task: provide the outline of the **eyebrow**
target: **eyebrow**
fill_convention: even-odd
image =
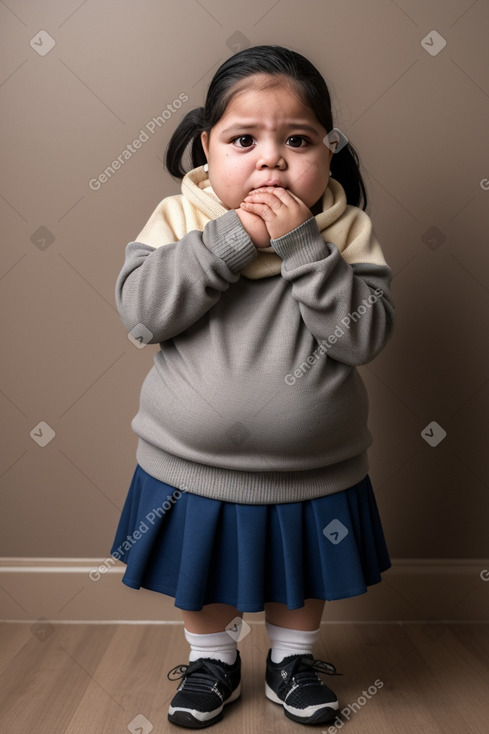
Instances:
[[[247,130],[251,129],[262,128],[263,125],[256,123],[235,123],[235,124],[226,129],[222,131],[222,134],[227,134],[235,130]],[[306,130],[312,133],[319,133],[318,128],[312,126],[307,123],[300,121],[295,121],[287,123],[286,122],[286,126],[292,129],[297,129]]]

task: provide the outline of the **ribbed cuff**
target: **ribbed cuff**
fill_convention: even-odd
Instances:
[[[305,264],[323,259],[331,254],[331,250],[323,239],[314,216],[306,221],[290,232],[277,239],[271,239],[270,243],[279,256],[283,259],[285,270],[291,270]]]
[[[257,257],[258,253],[256,248],[243,226],[234,208],[216,219],[207,223],[204,230],[205,244],[215,255],[223,260],[232,272],[237,272]]]

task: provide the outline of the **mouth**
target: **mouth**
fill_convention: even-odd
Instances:
[[[279,184],[275,183],[271,184],[267,184],[265,183],[251,190],[253,190],[254,191],[260,188],[271,187],[278,188],[278,187],[286,189],[288,188]]]

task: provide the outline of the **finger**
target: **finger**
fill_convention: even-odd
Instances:
[[[257,194],[262,195],[268,195],[266,194],[276,195],[287,192],[287,190],[281,187],[260,187],[260,188],[253,190],[249,192],[248,196],[252,196]]]
[[[255,202],[245,201],[240,204],[240,206],[251,210],[261,214],[266,211],[269,212],[271,211],[271,208],[266,204],[262,202]]]
[[[251,193],[246,197],[244,201],[250,201],[254,203],[262,203],[270,207],[271,209],[276,210],[280,209],[286,202],[284,201],[279,193],[275,193],[275,188],[272,192],[265,191],[261,192],[256,192]]]
[[[292,192],[287,190],[287,192],[294,200],[300,204],[303,204],[303,201],[297,196]]]
[[[248,202],[244,201],[239,206],[250,213],[256,214],[265,221],[269,221],[276,216],[274,212],[271,207],[264,203],[260,202]]]
[[[274,198],[276,198],[272,192],[269,192],[265,190],[261,191],[254,191],[249,193],[245,198],[246,199],[251,199],[270,200],[270,201]]]
[[[267,187],[251,192],[245,197],[245,200],[260,201],[269,204],[274,211],[278,211],[284,206],[288,207],[295,206],[298,204],[304,206],[303,202],[291,192],[289,190],[279,187],[274,187],[266,188]]]
[[[254,205],[249,203],[243,202],[240,204],[240,208],[244,210],[250,215],[253,217],[258,217],[256,218],[262,219],[259,212],[254,209]]]

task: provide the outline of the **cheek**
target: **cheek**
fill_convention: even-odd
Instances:
[[[321,172],[318,176],[309,178],[303,181],[302,189],[304,203],[309,207],[315,204],[322,196],[327,187],[330,175],[326,176]]]
[[[236,191],[236,184],[231,175],[230,176],[223,175],[219,177],[219,180],[214,186],[211,181],[212,188],[218,197],[228,209],[234,209],[238,208],[243,198]]]

